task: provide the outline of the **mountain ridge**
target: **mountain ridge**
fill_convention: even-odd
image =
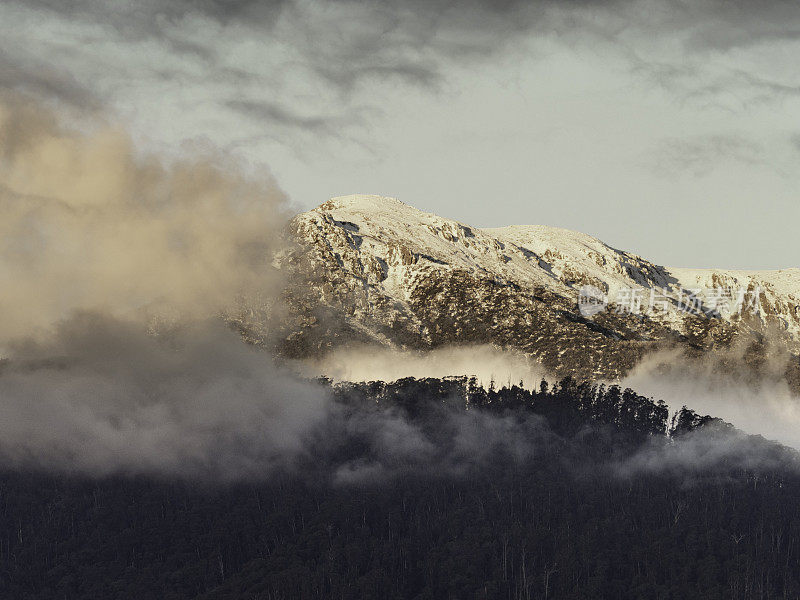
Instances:
[[[522,350],[558,374],[570,374],[592,379],[621,377],[651,351],[678,347],[698,355],[713,347],[771,343],[796,355],[800,344],[800,268],[765,271],[672,268],[657,265],[633,253],[617,249],[587,234],[539,225],[478,228],[414,208],[394,198],[371,195],[337,196],[291,220],[290,231],[297,245],[280,263],[290,278],[287,301],[292,317],[285,323],[283,354],[298,357],[324,353],[346,344],[375,343],[401,348],[423,350],[449,344],[487,343]],[[727,301],[695,295],[692,315],[685,291],[700,288],[738,291],[753,306],[736,305],[733,291]],[[594,315],[582,311],[578,301],[587,288],[601,294],[608,305]],[[638,296],[639,305],[625,306],[617,296]]]

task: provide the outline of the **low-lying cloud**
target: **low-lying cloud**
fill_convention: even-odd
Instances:
[[[101,476],[123,473],[222,481],[266,479],[283,470],[339,485],[378,483],[409,473],[456,477],[482,465],[499,451],[510,460],[524,461],[532,457],[554,437],[542,418],[533,414],[504,415],[464,409],[464,398],[453,398],[454,405],[439,405],[432,400],[422,417],[412,418],[401,408],[336,402],[331,387],[309,380],[303,380],[276,366],[268,354],[247,345],[219,319],[187,322],[152,334],[138,321],[125,321],[97,313],[81,312],[59,323],[51,333],[11,345],[10,359],[0,369],[0,463],[5,466]]]
[[[732,351],[720,350],[700,360],[689,360],[676,353],[657,354],[641,362],[622,383],[643,394],[664,399],[674,411],[686,406],[701,414],[707,414],[720,418],[747,433],[761,435],[800,450],[800,399],[792,389],[785,376],[786,360],[793,360],[782,353],[767,362],[760,371],[753,371],[746,366],[743,358]]]
[[[332,421],[335,434],[332,438],[340,443],[356,441],[362,443],[362,451],[358,456],[332,464],[329,475],[332,485],[375,484],[406,475],[425,475],[431,477],[463,477],[473,470],[483,469],[493,460],[512,463],[524,463],[547,451],[557,438],[542,417],[531,413],[510,415],[494,414],[478,410],[467,410],[455,407],[435,407],[432,416],[422,420],[411,420],[401,411],[394,409],[381,409],[377,411],[358,410],[348,413],[340,408],[337,417]]]
[[[379,380],[389,382],[407,377],[422,378],[439,378],[455,376],[475,377],[480,384],[488,387],[494,382],[498,387],[522,384],[527,390],[538,386],[545,374],[543,367],[532,358],[512,349],[502,349],[489,345],[445,347],[423,352],[383,347],[355,347],[338,349],[318,359],[312,359],[293,365],[305,376],[324,376],[336,381],[351,381],[355,382]]]
[[[651,474],[663,474],[675,476],[690,482],[696,477],[726,477],[733,471],[754,471],[789,470],[796,474],[800,471],[800,463],[797,452],[756,435],[749,435],[726,424],[716,422],[672,439],[659,439],[653,440],[628,456],[610,463],[610,472],[619,477],[632,477]]]
[[[0,460],[6,465],[102,475],[123,472],[225,480],[267,477],[275,468],[288,467],[304,448],[303,437],[324,418],[329,407],[327,394],[320,386],[299,380],[275,368],[267,354],[246,345],[219,320],[193,322],[153,336],[140,324],[93,313],[81,313],[59,324],[52,336],[19,344],[0,375]]]

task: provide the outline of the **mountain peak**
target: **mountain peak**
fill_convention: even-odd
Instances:
[[[633,253],[613,248],[588,234],[540,225],[482,229],[419,210],[391,197],[361,194],[336,197],[292,220],[292,232],[299,243],[297,253],[285,261],[287,268],[302,271],[309,282],[291,301],[297,320],[287,345],[290,355],[302,356],[353,343],[377,343],[422,350],[447,344],[492,344],[515,349],[542,362],[551,372],[591,378],[617,378],[628,372],[649,352],[681,346],[694,351],[732,343],[741,335],[771,333],[789,349],[800,348],[800,270],[765,272],[677,269],[657,265]],[[589,285],[598,291],[602,311],[588,319],[581,309],[580,296]],[[755,313],[734,302],[740,290],[757,299]],[[694,290],[704,304],[691,308],[688,293]]]
[[[331,198],[317,208],[323,210],[346,209],[368,211],[389,208],[397,209],[402,207],[411,208],[396,198],[373,194],[351,194]]]

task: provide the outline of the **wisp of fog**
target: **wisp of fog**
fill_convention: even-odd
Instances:
[[[793,392],[783,374],[785,356],[776,357],[774,365],[757,374],[723,367],[727,352],[721,350],[700,361],[687,359],[676,353],[658,353],[642,361],[624,380],[623,384],[649,396],[665,399],[673,411],[686,405],[699,413],[721,418],[747,433],[761,435],[800,450],[800,399]]]

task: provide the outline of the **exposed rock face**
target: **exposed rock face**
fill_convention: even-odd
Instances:
[[[479,229],[417,210],[394,199],[375,196],[350,196],[333,199],[294,219],[290,229],[299,246],[280,261],[291,281],[287,294],[290,316],[286,318],[282,351],[291,357],[318,354],[345,343],[367,342],[421,349],[450,344],[488,343],[520,349],[537,358],[554,373],[593,378],[619,378],[651,350],[678,346],[693,354],[746,339],[763,340],[766,334],[775,338],[781,347],[797,352],[800,339],[800,268],[760,272],[672,269],[659,266],[631,253],[617,250],[588,235],[545,226],[515,226],[497,229]],[[681,310],[682,289],[748,289],[748,303],[758,299],[758,310],[732,310],[698,303],[696,315]],[[589,285],[608,295],[611,305],[587,319],[578,307],[579,289]],[[643,302],[643,311],[636,315],[617,300],[633,291]],[[254,331],[253,323],[242,319],[240,324],[245,331]],[[658,297],[653,309],[648,311],[648,299]]]

